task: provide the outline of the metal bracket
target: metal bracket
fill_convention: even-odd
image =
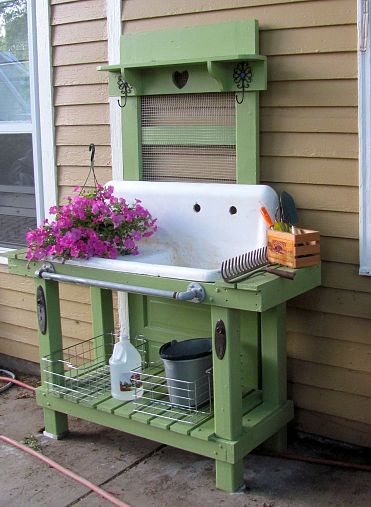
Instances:
[[[50,273],[56,273],[56,271],[54,266],[51,262],[47,262],[47,261],[43,263],[40,269],[35,271],[35,277],[42,278],[43,278],[42,275],[43,272]]]
[[[218,359],[222,360],[224,357],[226,349],[226,332],[225,325],[223,321],[224,320],[220,320],[216,323],[215,330],[215,338],[214,336],[215,351],[218,358]]]
[[[176,295],[175,299],[180,300],[186,301],[190,301],[196,303],[201,303],[204,301],[205,297],[205,291],[203,287],[199,284],[195,282],[193,282],[188,285],[187,290],[186,292],[177,292]]]
[[[39,328],[41,334],[45,335],[47,330],[47,322],[46,303],[45,294],[42,286],[38,286],[37,289],[36,294],[37,312],[37,316]]]

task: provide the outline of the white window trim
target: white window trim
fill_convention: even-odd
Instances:
[[[112,180],[123,180],[122,133],[121,120],[121,110],[118,106],[116,97],[110,97],[109,102],[111,137],[112,163]],[[120,40],[122,28],[122,1],[107,2],[107,20],[108,42],[108,54],[109,64],[117,64],[120,60]],[[123,292],[118,292],[118,308],[120,327],[120,334],[124,334],[130,336],[129,325],[128,294]]]
[[[370,0],[358,0],[358,37],[359,41],[358,46],[358,113],[359,147],[359,172],[360,176],[359,185],[359,195],[360,199],[359,222],[360,275],[364,275],[371,276],[371,92],[371,65],[370,42],[371,29],[370,20]]]
[[[27,0],[28,17],[30,75],[31,91],[31,107],[32,123],[28,129],[25,123],[19,125],[15,122],[11,124],[12,132],[33,132],[33,151],[37,221],[39,225],[43,219],[49,215],[49,208],[57,202],[57,186],[54,129],[53,90],[52,80],[50,8],[48,0]],[[0,248],[0,264],[8,264],[7,258],[1,254],[14,250],[7,248]],[[0,133],[10,132],[5,130],[7,124],[3,124]],[[0,0],[1,3],[7,0]]]

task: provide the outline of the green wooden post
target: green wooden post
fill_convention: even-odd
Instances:
[[[122,108],[122,130],[124,177],[125,180],[142,180],[142,161],[141,120],[141,97],[127,97],[126,106]]]
[[[252,389],[256,390],[260,388],[259,382],[260,376],[260,371],[259,367],[260,361],[260,315],[256,312],[248,312],[240,312],[240,320],[241,368],[242,396]]]
[[[236,104],[236,179],[237,183],[248,184],[258,184],[260,178],[259,169],[259,92],[245,92],[244,99],[241,104]],[[242,96],[240,91],[237,96]]]
[[[213,337],[215,341],[215,326],[220,319],[224,322],[226,333],[226,348],[224,357],[220,360],[217,356],[214,342],[213,346],[213,374],[214,396],[214,414],[215,434],[219,437],[229,440],[237,440],[242,431],[242,403],[240,357],[240,340],[239,317],[238,311],[220,307],[211,307]],[[220,460],[216,457],[216,484],[218,488],[228,491],[236,491],[243,483],[243,459],[233,464]]]
[[[47,380],[57,382],[59,378],[52,374],[63,375],[64,371],[62,363],[55,363],[54,361],[63,358],[62,349],[63,348],[60,311],[59,292],[58,283],[50,280],[36,279],[36,288],[41,287],[44,292],[46,304],[46,319],[47,325],[45,334],[40,333],[42,332],[38,328],[39,348],[40,358],[47,356],[52,356],[53,362],[48,364],[48,373],[44,372],[41,366],[41,376],[43,384]],[[68,424],[67,415],[50,409],[44,408],[45,435],[57,439],[63,438],[68,432]]]
[[[263,401],[273,402],[278,405],[282,405],[286,402],[287,396],[287,360],[286,337],[286,304],[283,303],[262,313],[261,320],[261,344]],[[287,433],[286,426],[274,435],[265,443],[265,447],[278,452],[282,452],[286,450],[287,444]]]
[[[112,297],[112,291],[107,289],[103,289],[95,287],[90,287],[91,301],[92,323],[93,332],[93,336],[97,337],[95,341],[95,347],[98,357],[104,356],[107,362],[112,352],[112,344],[113,340],[112,334],[114,331],[113,306]]]

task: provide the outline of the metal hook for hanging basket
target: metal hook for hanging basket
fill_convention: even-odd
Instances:
[[[121,101],[123,96],[124,98],[124,104],[121,103],[119,98],[117,101],[120,108],[124,108],[126,106],[127,100],[127,95],[132,92],[132,88],[128,82],[124,80],[124,79],[120,73],[120,75],[117,81],[117,85],[121,93]]]
[[[244,100],[244,96],[245,92],[249,87],[252,80],[252,70],[248,62],[239,62],[236,66],[233,73],[233,78],[234,82],[238,88],[242,90],[242,97],[240,101],[236,92],[235,98],[238,104],[242,104]]]

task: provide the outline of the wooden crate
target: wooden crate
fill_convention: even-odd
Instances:
[[[273,230],[268,230],[267,234],[268,244],[268,260],[272,263],[277,263],[294,268],[306,267],[320,263],[320,235],[318,231],[300,229],[300,233],[294,234]]]

